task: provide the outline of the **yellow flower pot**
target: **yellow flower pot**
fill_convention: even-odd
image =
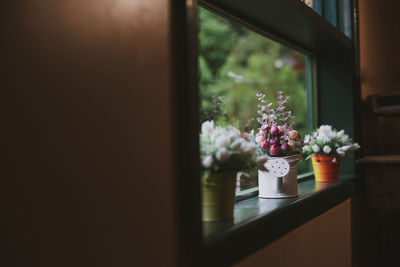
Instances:
[[[202,176],[202,215],[203,221],[233,221],[233,216],[235,200],[236,177],[236,173],[213,173],[207,178]]]

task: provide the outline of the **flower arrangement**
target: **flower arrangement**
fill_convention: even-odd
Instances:
[[[277,107],[273,108],[273,103],[268,103],[264,94],[257,94],[258,100],[262,103],[257,107],[259,108],[258,112],[259,116],[256,120],[260,123],[260,127],[256,136],[253,129],[249,135],[251,141],[257,145],[259,154],[277,157],[281,157],[296,154],[300,154],[303,146],[303,142],[298,132],[293,127],[293,121],[294,117],[291,111],[286,110],[285,104],[288,102],[289,96],[284,96],[282,91],[278,91]]]
[[[344,130],[337,131],[330,125],[323,125],[309,135],[306,135],[304,140],[305,144],[303,148],[303,152],[308,158],[314,155],[330,155],[334,157],[334,161],[338,157],[344,157],[348,152],[359,149],[360,147],[358,143],[353,143],[349,135],[345,134]]]
[[[235,172],[246,170],[250,168],[256,164],[256,157],[255,153],[257,148],[255,145],[241,137],[239,130],[231,126],[223,127],[214,125],[214,121],[205,121],[202,125],[201,129],[200,140],[201,163],[205,177],[208,177],[210,173]]]

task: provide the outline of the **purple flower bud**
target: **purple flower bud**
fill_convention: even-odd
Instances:
[[[279,146],[274,144],[273,144],[270,149],[270,154],[273,155],[277,155],[279,152]]]
[[[283,152],[287,152],[290,151],[291,147],[286,143],[283,143],[281,146],[281,148]]]

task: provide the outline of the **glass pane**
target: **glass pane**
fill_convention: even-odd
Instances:
[[[347,36],[350,38],[351,38],[351,27],[352,29],[351,20],[351,0],[338,0],[339,8],[339,27],[342,32]]]
[[[276,91],[280,90],[291,97],[287,106],[295,115],[295,127],[303,137],[307,131],[307,115],[306,64],[306,55],[249,30],[241,25],[223,18],[199,6],[199,53],[198,57],[199,67],[200,113],[201,123],[206,120],[213,120],[220,125],[232,125],[244,132],[248,132],[252,129],[258,130],[259,126],[257,121],[258,99],[255,94],[260,93],[265,94],[270,102],[276,102],[277,96]],[[237,191],[248,189],[258,185],[256,168],[250,174],[251,178],[243,177],[238,178]],[[304,161],[298,165],[299,174],[309,172],[309,165]]]
[[[326,19],[333,25],[340,29],[345,35],[351,38],[351,0],[300,0],[304,3]]]
[[[323,15],[322,10],[323,12],[322,5],[322,1],[324,0],[313,0],[312,2],[311,0],[311,5],[308,5],[314,9],[314,11],[315,11],[322,16]]]
[[[324,7],[324,13],[325,19],[329,21],[330,23],[336,27],[337,27],[337,0],[324,0],[323,9]]]

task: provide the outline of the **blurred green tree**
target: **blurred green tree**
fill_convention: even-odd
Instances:
[[[256,120],[258,100],[255,94],[260,93],[266,94],[268,101],[276,104],[277,96],[276,91],[281,91],[290,96],[287,108],[292,111],[295,116],[295,127],[303,137],[307,131],[307,98],[305,68],[306,56],[296,51],[249,30],[243,26],[223,18],[199,6],[199,78],[200,100],[200,117],[201,121],[212,119],[221,124],[229,124],[234,125],[243,131],[256,130],[259,126]],[[299,169],[305,169],[305,165]]]

